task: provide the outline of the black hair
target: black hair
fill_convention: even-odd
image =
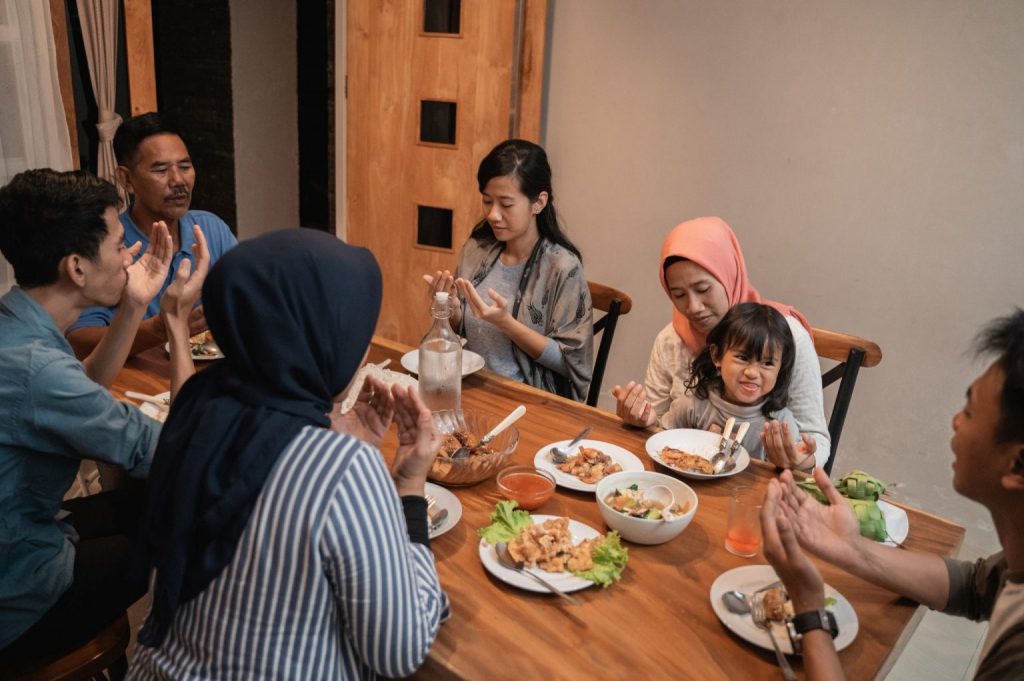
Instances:
[[[667,271],[669,267],[677,263],[688,261],[688,258],[681,256],[677,256],[668,256],[664,261],[662,265],[662,279],[667,281]]]
[[[481,161],[477,175],[480,193],[484,192],[488,183],[495,177],[514,176],[518,182],[520,191],[533,203],[543,191],[548,193],[548,200],[544,208],[537,216],[537,225],[540,236],[569,250],[582,261],[582,256],[579,250],[560,229],[555,208],[552,184],[552,174],[545,150],[537,144],[519,139],[510,139],[499,144]],[[471,236],[478,241],[492,242],[496,240],[492,227],[485,218],[474,227]]]
[[[92,261],[97,257],[100,245],[109,232],[103,215],[108,207],[119,207],[119,197],[114,185],[85,171],[58,172],[51,169],[37,169],[21,172],[0,190],[0,251],[13,267],[17,282],[24,289],[52,284],[59,278],[58,265],[64,257],[75,253]]]
[[[984,327],[975,339],[974,348],[978,355],[997,354],[996,363],[1003,370],[1004,380],[1001,398],[1001,415],[995,436],[998,442],[1024,442],[1024,310],[1016,307],[1011,314],[994,320]]]
[[[749,302],[734,305],[708,335],[707,345],[692,362],[690,376],[685,386],[701,399],[708,399],[710,391],[721,393],[723,389],[723,381],[714,363],[713,351],[721,358],[727,350],[736,349],[759,362],[766,356],[770,357],[777,350],[781,356],[779,373],[774,387],[767,395],[761,411],[767,417],[787,406],[789,399],[789,391],[795,359],[795,342],[785,317],[776,309],[768,305]]]
[[[119,165],[129,166],[133,164],[136,158],[139,146],[148,138],[156,135],[167,134],[175,135],[181,138],[179,128],[173,119],[154,112],[148,112],[130,118],[117,128],[113,142],[114,152]]]

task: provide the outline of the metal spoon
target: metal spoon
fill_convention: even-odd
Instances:
[[[433,531],[439,528],[444,522],[448,515],[448,511],[445,507],[439,509],[435,498],[428,494],[425,498],[427,502],[428,526],[428,531]]]
[[[587,426],[570,442],[564,448],[555,446],[551,447],[549,451],[551,460],[555,465],[565,463],[570,457],[570,453],[573,449],[585,436],[591,432],[592,427]]]
[[[723,428],[717,452],[711,457],[710,462],[713,469],[716,473],[723,468],[728,458],[728,453],[731,443],[730,437],[735,423],[735,418],[730,416],[727,420]]]
[[[747,601],[745,593],[735,590],[730,590],[722,593],[722,599],[725,606],[731,613],[742,615],[750,613],[750,607]]]
[[[495,547],[499,562],[502,566],[516,571],[522,574],[528,575],[551,591],[574,605],[582,605],[582,602],[578,599],[563,592],[550,583],[534,573],[525,569],[525,564],[520,561],[516,561],[510,554],[506,543],[499,543]]]
[[[453,459],[461,459],[469,457],[472,451],[487,444],[494,438],[522,417],[526,411],[525,405],[519,405],[504,419],[474,445],[464,445],[455,450],[450,457]]]

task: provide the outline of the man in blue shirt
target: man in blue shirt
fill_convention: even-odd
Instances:
[[[156,113],[145,113],[127,120],[118,130],[114,139],[114,149],[119,165],[116,171],[118,181],[130,196],[129,208],[119,215],[125,231],[125,245],[130,247],[138,242],[148,248],[154,224],[158,221],[165,222],[173,240],[174,253],[169,273],[158,295],[149,305],[132,346],[131,355],[167,342],[163,324],[157,316],[162,296],[182,260],[192,260],[192,225],[199,225],[207,241],[212,263],[238,242],[229,228],[218,216],[205,211],[189,210],[196,176],[188,150],[176,127]],[[114,307],[88,308],[68,330],[67,337],[79,358],[88,355],[108,330],[114,315]],[[201,307],[196,307],[190,320],[190,332],[195,335],[207,329]]]
[[[152,246],[143,254],[139,246],[127,249],[116,209],[119,199],[114,186],[87,173],[44,170],[23,171],[0,191],[0,251],[12,265],[18,285],[0,298],[0,669],[9,669],[19,660],[58,653],[79,644],[119,614],[145,591],[145,585],[126,578],[131,555],[131,524],[138,522],[142,500],[127,490],[62,502],[84,457],[125,466],[138,478],[147,474],[161,426],[133,406],[116,401],[107,389],[123,365],[147,307],[163,286],[173,254],[171,238],[163,222],[154,226]],[[193,370],[188,344],[188,317],[199,294],[209,261],[202,233],[196,230],[196,272],[190,277],[190,265],[182,264],[164,298],[160,313],[171,339],[172,395]],[[115,310],[108,332],[83,362],[76,360],[63,332],[89,305],[113,306]]]

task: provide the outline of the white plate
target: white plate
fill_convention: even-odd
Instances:
[[[882,543],[890,546],[894,546],[905,541],[909,533],[909,520],[908,515],[905,510],[879,499],[877,505],[884,518],[889,539]]]
[[[345,413],[350,410],[357,398],[367,375],[371,374],[389,388],[395,384],[411,388],[418,388],[418,380],[406,374],[379,367],[377,364],[369,363],[361,368],[353,379],[348,393],[342,402],[340,408],[341,413]]]
[[[661,457],[660,452],[665,446],[683,450],[710,460],[717,451],[721,435],[700,429],[672,429],[662,431],[649,438],[645,445],[647,452],[656,463],[685,477],[696,479],[715,479],[735,475],[746,469],[750,462],[750,455],[741,444],[736,455],[736,465],[731,471],[718,475],[701,473],[677,468],[665,462]]]
[[[483,357],[476,353],[463,349],[462,356],[462,375],[466,376],[484,368],[485,364]],[[400,361],[402,366],[411,373],[418,374],[418,348],[406,353],[402,356]]]
[[[722,600],[722,594],[729,590],[737,590],[749,595],[779,578],[770,565],[746,565],[724,572],[712,584],[710,594],[712,608],[722,623],[736,635],[766,650],[773,650],[768,632],[757,627],[749,614],[739,615],[728,611]],[[833,613],[840,631],[834,641],[837,651],[845,649],[857,636],[859,625],[855,611],[847,599],[826,583],[825,596],[836,599],[836,603],[827,608]],[[773,632],[776,640],[784,653],[793,654],[792,646],[783,623],[775,622]]]
[[[462,515],[462,505],[456,496],[447,489],[439,485],[427,481],[425,488],[425,494],[433,496],[438,507],[448,511],[448,515],[438,528],[430,531],[429,535],[431,539],[441,536],[456,526],[460,520]]]
[[[225,358],[222,353],[218,352],[217,354],[213,355],[198,355],[192,354],[193,361],[203,362],[216,360]],[[165,343],[165,350],[169,356],[170,352],[170,348],[169,343]]]
[[[533,579],[514,570],[505,567],[500,564],[494,547],[481,538],[479,546],[479,555],[484,568],[499,580],[516,587],[533,592],[551,594],[549,590]],[[547,572],[535,566],[526,569],[545,579],[564,592],[571,592],[580,590],[594,585],[594,582],[576,576],[568,572],[559,573]],[[601,536],[598,531],[578,521],[569,519],[569,531],[574,545],[583,540]],[[560,517],[551,515],[531,515],[531,520],[535,524]]]
[[[160,422],[164,422],[167,418],[169,407],[163,409],[159,406],[148,402],[142,402],[139,406],[140,411],[146,415]],[[170,392],[167,391],[153,396],[153,397],[166,399],[170,399]]]
[[[565,488],[587,492],[596,491],[597,483],[585,483],[576,476],[559,470],[551,460],[549,451],[553,446],[566,447],[572,440],[563,440],[543,446],[535,455],[534,460],[535,466],[552,474],[557,484]],[[633,472],[645,470],[643,463],[639,458],[627,450],[616,445],[596,440],[583,439],[570,455],[575,455],[581,446],[599,450],[610,457],[614,462],[622,466],[623,471]]]

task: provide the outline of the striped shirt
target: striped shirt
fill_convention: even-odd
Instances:
[[[369,679],[410,675],[423,663],[442,621],[450,615],[448,600],[440,587],[430,547],[410,541],[400,502],[380,454],[373,447],[353,437],[307,426],[292,440],[273,469],[259,497],[230,564],[197,597],[180,607],[160,648],[137,647],[128,679]]]

